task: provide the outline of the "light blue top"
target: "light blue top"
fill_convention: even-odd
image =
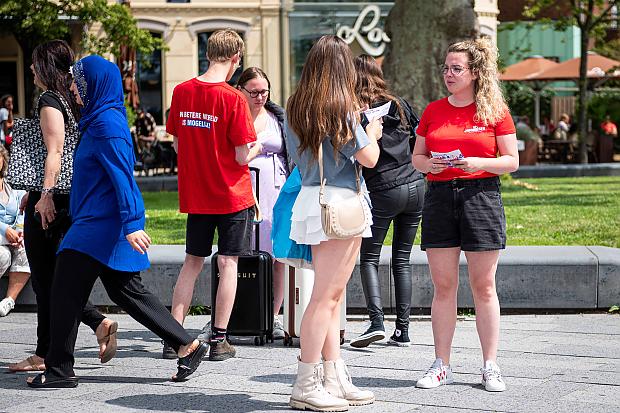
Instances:
[[[355,130],[355,137],[342,147],[338,153],[338,162],[336,162],[334,155],[334,149],[330,139],[325,139],[322,146],[323,152],[324,177],[327,181],[327,185],[332,186],[351,189],[357,191],[356,177],[355,172],[356,162],[354,157],[355,153],[370,144],[370,140],[362,126],[358,124]],[[320,186],[320,173],[318,160],[312,158],[311,154],[308,150],[304,151],[300,156],[298,152],[300,142],[298,137],[286,121],[285,128],[286,145],[289,156],[298,167],[302,176],[302,186]],[[365,184],[360,173],[360,177],[362,184],[362,188],[365,193]]]
[[[24,190],[13,190],[5,180],[4,184],[5,190],[9,198],[7,204],[2,204],[0,201],[0,245],[9,244],[5,234],[8,227],[11,227],[15,229],[15,225],[18,223],[19,207],[21,200],[26,193]]]

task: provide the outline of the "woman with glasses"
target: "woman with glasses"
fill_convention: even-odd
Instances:
[[[456,43],[449,46],[441,71],[450,96],[430,103],[422,115],[412,158],[415,168],[427,174],[428,183],[422,215],[422,233],[421,248],[426,251],[434,288],[432,307],[432,324],[436,359],[424,377],[417,381],[416,387],[429,389],[453,382],[450,360],[451,346],[456,324],[457,296],[460,252],[464,251],[468,266],[469,279],[475,306],[477,330],[483,353],[482,383],[487,391],[504,391],[506,387],[496,362],[499,332],[500,310],[495,281],[499,252],[506,244],[506,223],[500,191],[499,175],[515,171],[518,167],[518,155],[514,125],[500,88],[498,77],[496,49],[487,38]]]
[[[237,85],[248,101],[258,141],[262,144],[263,150],[248,166],[259,169],[259,203],[263,219],[259,229],[259,238],[261,250],[272,253],[272,247],[271,236],[273,207],[289,172],[287,163],[286,148],[283,132],[284,110],[279,106],[270,100],[270,82],[264,71],[257,67],[249,67],[241,75]],[[285,334],[282,322],[278,315],[283,302],[284,294],[284,263],[274,262],[273,280],[274,308],[273,339],[283,339]]]

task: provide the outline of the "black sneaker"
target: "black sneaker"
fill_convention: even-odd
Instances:
[[[386,336],[384,328],[377,326],[372,325],[361,335],[355,339],[351,340],[350,345],[356,348],[362,348],[366,347],[372,343],[378,341],[382,340],[386,338]]]
[[[395,330],[393,334],[388,341],[388,344],[395,345],[401,347],[408,347],[412,344],[408,336],[408,331],[404,330],[396,329]]]
[[[177,352],[173,349],[174,348],[165,342],[163,342],[163,346],[162,357],[164,359],[177,359],[178,357]]]
[[[222,361],[231,358],[235,357],[236,351],[234,347],[226,340],[219,341],[215,340],[209,342],[210,347],[209,356],[209,361]]]

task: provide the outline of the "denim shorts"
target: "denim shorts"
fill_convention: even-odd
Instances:
[[[186,253],[192,255],[200,257],[206,257],[212,254],[212,246],[216,228],[218,232],[218,252],[220,255],[235,256],[240,256],[249,255],[252,250],[251,241],[253,225],[254,211],[254,206],[234,213],[224,214],[188,214],[186,232]]]
[[[459,247],[464,251],[487,251],[504,249],[506,244],[506,222],[500,190],[500,182],[498,177],[466,180],[436,181],[428,181],[422,215],[421,249]]]

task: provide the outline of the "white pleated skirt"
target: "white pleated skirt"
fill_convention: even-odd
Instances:
[[[323,230],[321,220],[321,208],[319,202],[319,196],[320,186],[302,186],[292,209],[291,228],[290,238],[299,244],[312,245],[316,245],[329,239]],[[356,192],[350,189],[331,186],[327,186],[325,194],[327,201],[343,199],[354,195]],[[372,236],[371,228],[372,222],[372,218],[370,218],[369,223],[361,237],[367,238]],[[369,217],[371,217],[369,204],[365,203]]]

